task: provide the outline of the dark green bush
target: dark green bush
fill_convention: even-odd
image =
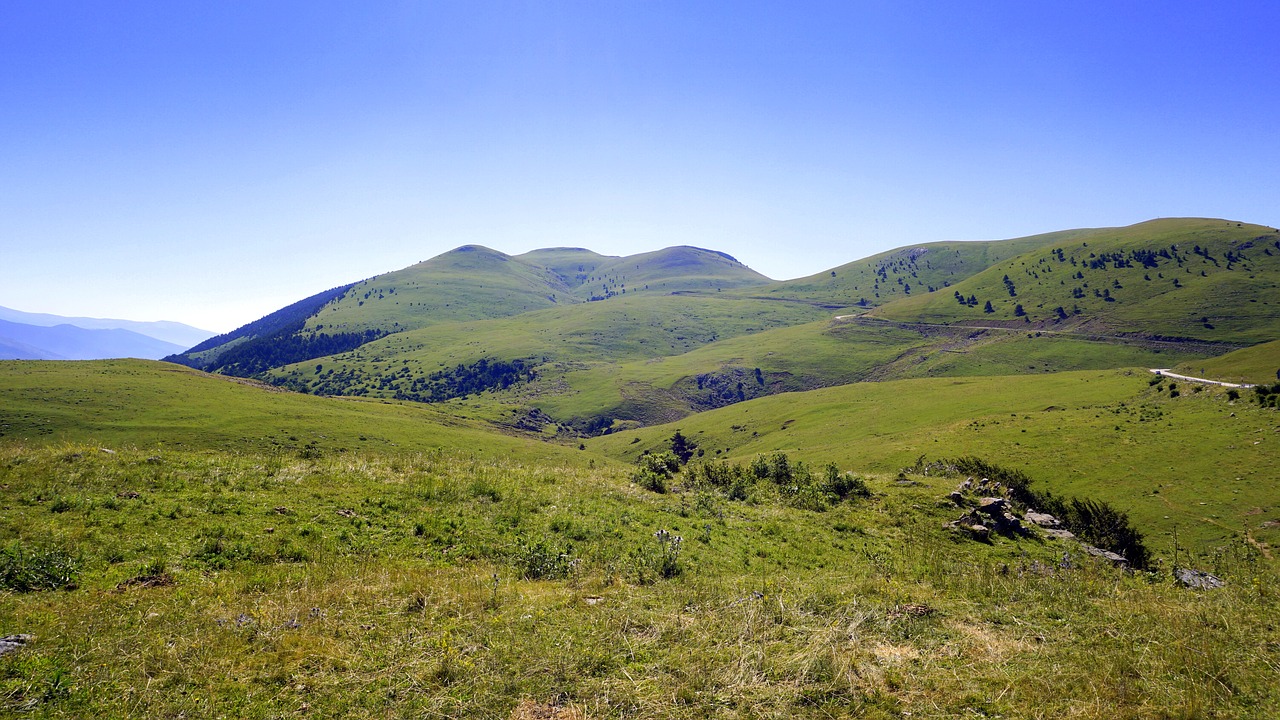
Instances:
[[[523,579],[533,580],[540,579],[560,579],[569,576],[577,566],[577,561],[573,559],[569,548],[563,548],[545,540],[539,540],[528,542],[522,540],[515,552],[514,563],[519,570]]]

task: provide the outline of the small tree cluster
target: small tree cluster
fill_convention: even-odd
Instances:
[[[1269,387],[1265,385],[1258,385],[1254,387],[1257,402],[1263,407],[1276,408],[1280,402],[1280,382]]]
[[[703,487],[719,489],[729,500],[744,500],[754,494],[774,494],[788,504],[798,508],[821,511],[835,504],[852,498],[869,496],[870,492],[863,480],[851,473],[841,471],[834,463],[828,465],[820,472],[814,472],[802,461],[792,461],[786,453],[779,452],[769,456],[759,456],[747,467],[723,461],[696,462],[686,469],[686,485],[695,488]]]
[[[681,465],[680,460],[671,452],[664,451],[657,453],[647,453],[639,457],[637,470],[633,473],[632,480],[639,486],[651,491],[659,493],[666,493],[669,488],[669,481],[679,472]]]

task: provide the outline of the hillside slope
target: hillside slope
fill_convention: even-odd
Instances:
[[[516,456],[560,462],[577,457],[566,447],[496,432],[490,427],[464,421],[429,406],[315,397],[287,392],[259,383],[206,374],[173,364],[138,360],[62,362],[0,361],[0,444],[35,442],[45,444],[73,442],[235,452],[299,452],[310,455],[366,451],[414,453],[445,447],[462,449],[483,456]]]
[[[1268,227],[1215,219],[1165,219],[1060,240],[1001,261],[939,292],[899,299],[874,310],[872,316],[900,321],[976,325],[1005,325],[1111,334],[1120,332],[1250,344],[1280,338],[1280,232]]]
[[[901,717],[1273,717],[1280,704],[1274,672],[1280,640],[1276,565],[1261,538],[1212,544],[1180,522],[1178,554],[1160,549],[1152,572],[1126,572],[1093,557],[1078,543],[1029,527],[976,540],[951,523],[964,513],[948,496],[962,475],[871,473],[861,466],[822,466],[831,449],[878,451],[878,445],[974,435],[982,452],[1037,423],[1032,399],[1060,401],[1077,418],[1114,398],[1152,392],[1138,375],[1073,375],[955,389],[934,381],[825,390],[827,405],[794,403],[768,418],[756,413],[784,398],[752,402],[746,427],[723,430],[766,447],[817,441],[725,487],[686,466],[656,493],[635,470],[600,455],[435,421],[431,408],[296,396],[154,362],[0,363],[0,484],[5,488],[0,613],[8,632],[0,664],[0,706],[6,714],[42,717],[480,717],[486,718]],[[1112,415],[1090,427],[1084,469],[1105,468],[1095,488],[1129,485],[1130,507],[1168,499],[1172,516],[1186,519],[1184,486],[1157,466],[1133,483],[1102,423],[1131,424]],[[1151,401],[1179,431],[1198,432],[1202,446],[1240,439],[1218,397]],[[1209,528],[1232,527],[1256,489],[1216,475],[1192,495]],[[1188,590],[1166,571],[1173,559],[1226,581],[1214,590]],[[1246,518],[1255,528],[1275,519],[1274,494]],[[1267,451],[1241,446],[1220,468],[1227,472]],[[636,446],[660,447],[663,436],[638,433]],[[1258,415],[1237,409],[1234,420],[1252,424]],[[947,429],[955,417],[982,426]]]
[[[838,308],[879,306],[899,298],[917,296],[951,286],[1000,262],[1038,248],[1075,238],[1086,237],[1104,230],[1080,229],[1055,232],[1021,238],[993,241],[956,241],[929,243],[898,248],[839,266],[808,277],[779,282],[757,291],[740,291],[736,293],[815,302]]]
[[[274,368],[345,352],[381,337],[442,324],[500,318],[560,306],[644,294],[659,296],[693,289],[714,290],[772,282],[723,253],[687,247],[676,247],[623,258],[602,256],[581,248],[553,248],[512,256],[481,246],[467,245],[415,265],[321,293],[287,307],[225,335],[209,339],[186,352],[165,359],[205,370],[249,377]]]
[[[575,291],[580,297],[601,299],[627,293],[643,293],[666,294],[686,292],[720,292],[727,289],[764,286],[775,282],[765,276],[743,265],[731,256],[721,252],[686,246],[677,246],[651,252],[613,259],[600,263],[584,283]]]
[[[1175,367],[1175,372],[1187,375],[1234,383],[1263,384],[1273,384],[1280,380],[1280,340],[1274,340],[1208,359],[1194,362],[1186,362]]]
[[[1266,522],[1280,510],[1274,502],[1280,483],[1272,469],[1278,454],[1274,412],[1245,399],[1232,403],[1222,388],[1182,387],[1176,398],[1143,369],[987,378],[940,378],[856,384],[761,398],[683,418],[675,423],[621,432],[585,441],[589,449],[631,462],[644,452],[665,449],[677,428],[696,445],[702,457],[747,462],[755,457],[781,451],[880,473],[893,473],[922,457],[927,461],[973,455],[1024,471],[1055,494],[1095,497],[1127,510],[1156,547],[1170,551],[1175,528],[1185,547],[1207,548],[1244,537],[1280,548],[1280,525]]]

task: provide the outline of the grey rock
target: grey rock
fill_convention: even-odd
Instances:
[[[970,534],[973,538],[982,541],[990,540],[990,529],[981,524],[962,525],[961,527]]]
[[[1062,522],[1050,514],[1037,512],[1030,509],[1024,517],[1027,521],[1043,528],[1057,529],[1062,528]]]
[[[1008,509],[1008,501],[1003,498],[989,497],[984,497],[979,500],[977,511],[993,516],[1003,514]]]
[[[17,634],[0,637],[0,656],[11,652],[16,651],[22,648],[34,639],[34,635],[24,634]]]
[[[1111,551],[1087,545],[1082,545],[1084,551],[1090,555],[1107,560],[1117,567],[1127,569],[1129,565],[1128,561],[1122,556]]]
[[[1223,587],[1226,584],[1221,579],[1209,573],[1188,568],[1177,568],[1175,571],[1175,576],[1179,583],[1188,588],[1197,589],[1215,589]]]

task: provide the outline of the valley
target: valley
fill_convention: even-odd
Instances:
[[[0,630],[16,649],[0,654],[0,708],[31,716],[652,718],[741,717],[1272,717],[1279,710],[1280,506],[1276,504],[1280,349],[1280,231],[1228,220],[1176,219],[987,242],[905,246],[798,280],[775,282],[720,252],[684,246],[620,258],[560,247],[513,255],[471,245],[396,271],[326,290],[162,361],[0,361]],[[1209,574],[1221,587],[1191,588],[1186,571]],[[1255,386],[1241,388],[1187,381],[1174,374]],[[1060,516],[1055,527],[1031,519],[1048,508]]]

